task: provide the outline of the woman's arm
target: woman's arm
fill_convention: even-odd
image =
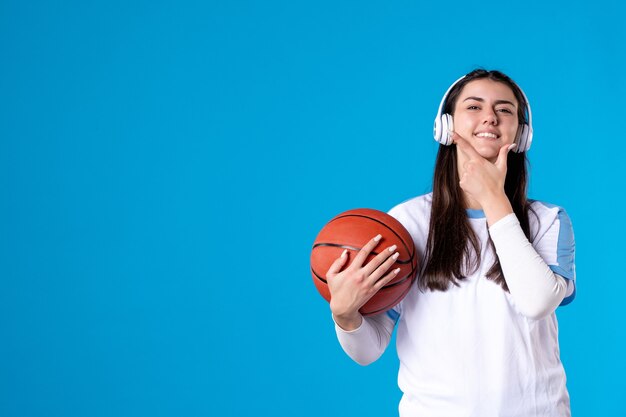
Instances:
[[[367,258],[381,240],[382,235],[377,235],[361,248],[354,259],[346,269],[341,270],[348,261],[347,250],[332,264],[326,275],[329,290],[331,294],[330,307],[340,343],[347,354],[357,362],[363,365],[371,363],[380,356],[388,344],[394,323],[386,314],[365,318],[360,314],[359,309],[375,294],[385,285],[396,276],[400,268],[389,270],[399,256],[395,244],[382,251],[367,263]]]
[[[567,287],[567,281],[562,277],[554,273],[534,248],[525,235],[515,214],[510,213],[490,226],[489,232],[495,247],[511,296],[521,314],[532,319],[541,319],[552,313],[562,301],[566,293]]]
[[[389,343],[395,323],[386,313],[377,315],[364,317],[363,318],[360,326],[354,330],[343,330],[335,320],[335,328],[338,340],[343,349],[350,358],[361,365],[365,366],[377,360],[385,350]]]

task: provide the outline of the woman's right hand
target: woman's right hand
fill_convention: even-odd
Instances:
[[[347,250],[332,264],[326,275],[329,290],[331,294],[330,307],[336,323],[345,330],[353,330],[361,326],[362,318],[359,309],[376,294],[379,290],[396,276],[400,270],[400,267],[388,272],[389,268],[394,264],[399,255],[396,251],[396,244],[382,251],[369,262],[364,264],[367,258],[380,241],[382,236],[378,235],[362,247],[353,261],[345,270],[340,271],[349,258]]]

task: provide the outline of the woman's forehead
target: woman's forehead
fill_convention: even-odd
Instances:
[[[511,88],[507,84],[489,79],[478,79],[468,82],[463,88],[459,96],[460,100],[458,101],[462,101],[469,97],[476,97],[491,101],[501,101],[499,100],[511,101],[517,105],[517,100]]]

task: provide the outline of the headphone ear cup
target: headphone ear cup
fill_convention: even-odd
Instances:
[[[433,131],[433,135],[436,142],[441,142],[442,129],[442,125],[441,116],[440,118],[438,114],[435,119]]]
[[[442,126],[443,130],[442,135],[442,140],[439,142],[444,145],[448,146],[452,144],[452,137],[450,133],[453,129],[453,117],[449,114],[442,114]]]
[[[527,124],[521,124],[518,128],[518,132],[516,140],[518,146],[514,150],[514,152],[519,153],[526,152],[530,147],[530,139],[529,141],[530,129]]]
[[[531,125],[527,124],[525,126],[525,148],[524,150],[525,152],[529,150],[531,146],[533,138],[533,129]]]
[[[453,120],[451,115],[447,114],[442,114],[441,116],[436,118],[433,131],[434,139],[438,142],[446,146],[452,144],[452,139],[449,131],[453,129]]]

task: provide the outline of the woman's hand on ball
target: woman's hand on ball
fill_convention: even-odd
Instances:
[[[399,256],[394,245],[383,250],[370,261],[365,264],[366,259],[379,243],[382,236],[379,235],[372,239],[358,252],[356,257],[345,270],[341,270],[348,260],[348,254],[347,250],[332,264],[326,275],[328,285],[331,296],[330,307],[337,324],[345,330],[354,330],[360,326],[362,318],[359,312],[360,308],[385,285],[395,277],[400,269],[389,270]]]

